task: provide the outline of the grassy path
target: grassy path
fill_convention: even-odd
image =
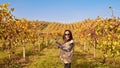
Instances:
[[[22,68],[63,68],[63,65],[60,60],[59,56],[60,50],[54,46],[52,47],[48,47],[44,49],[40,52],[38,54],[37,50],[36,53],[33,54],[31,48],[33,47],[29,47],[27,50],[27,54],[26,52],[27,58],[25,62],[24,61],[22,58],[19,60],[18,61],[22,62]],[[79,46],[75,46],[74,57],[72,64],[72,68],[120,68],[120,67],[114,66],[111,64],[103,64],[101,63],[101,59],[97,58],[95,61],[93,58],[93,54],[92,54],[89,52],[83,52],[81,48]],[[6,54],[2,52],[0,52],[0,54],[3,56],[0,56],[1,61],[2,59],[2,58],[6,57],[7,54]],[[18,56],[22,56],[22,53],[20,47],[18,52],[21,52],[19,53],[20,55]],[[100,53],[97,54],[100,55]],[[20,66],[19,68],[21,68]]]
[[[52,48],[46,48],[40,53],[34,56],[30,56],[29,58],[31,62],[29,63],[28,68],[63,68],[63,64],[61,62],[59,58],[59,52],[60,50],[54,47]],[[72,64],[72,68],[118,68],[116,67],[111,67],[110,65],[99,63],[101,62],[95,61],[92,57],[94,56],[92,54],[82,53],[82,52],[79,47],[76,46],[75,49],[74,55],[74,59]]]

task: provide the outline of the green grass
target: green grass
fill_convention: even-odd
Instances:
[[[28,64],[29,68],[63,68],[63,64],[61,62],[59,58],[59,49],[58,49],[54,47],[53,48],[49,49],[51,48],[47,49],[47,48],[42,51],[39,55],[33,56],[31,57],[31,61],[33,62],[29,63],[29,66]],[[102,63],[98,61],[93,59],[93,55],[91,54],[81,52],[81,50],[79,50],[79,47],[74,48],[76,49],[74,54],[74,58],[72,64],[72,68],[74,68],[120,68],[116,66],[116,67],[115,66],[111,66],[107,64],[102,64]]]
[[[29,68],[63,68],[63,66],[61,62],[60,61],[59,56],[58,58],[59,52],[60,51],[54,48],[50,49],[45,48],[47,49],[45,49],[40,53],[35,56],[30,57],[32,62],[29,64]]]
[[[3,59],[7,57],[7,55],[8,57],[7,52],[0,51],[0,59]]]
[[[62,65],[58,58],[57,58],[54,56],[47,56],[49,57],[44,57],[40,58],[36,61],[31,64],[30,64],[29,68],[62,68]]]
[[[33,55],[32,51],[32,47],[27,47],[26,50],[26,55],[27,59],[29,59],[28,63],[22,67],[25,68],[63,68],[63,64],[61,62],[59,57],[60,49],[57,48],[53,45],[48,46],[50,47],[44,48],[41,52],[37,52],[37,50]],[[93,58],[93,51],[92,47],[91,49],[88,53],[88,51],[83,52],[82,47],[80,46],[75,46],[74,57],[72,64],[72,68],[120,68],[120,66],[115,66],[115,64],[108,64],[110,63],[102,64],[101,62],[101,58],[99,58],[101,54],[102,53],[97,53],[97,58],[95,61]],[[22,47],[17,47],[20,49],[17,49],[16,54],[22,58]],[[0,51],[0,59],[5,59],[3,58],[7,57],[7,52],[4,52]],[[19,64],[15,64],[12,66],[19,66]],[[98,50],[97,52],[99,52]],[[118,59],[120,59],[119,57]],[[112,59],[111,61],[113,61]]]

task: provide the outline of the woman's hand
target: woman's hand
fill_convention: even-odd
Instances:
[[[61,44],[56,40],[55,39],[55,43],[58,48],[60,48]]]

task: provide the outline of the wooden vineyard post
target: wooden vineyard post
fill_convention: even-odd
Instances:
[[[25,56],[26,50],[25,52],[26,48],[25,50],[25,44],[23,44],[23,57],[25,60],[26,54]]]
[[[93,39],[94,51],[94,59],[96,59],[96,52],[97,40],[97,36],[95,32],[95,30],[93,30],[91,34],[92,39]]]

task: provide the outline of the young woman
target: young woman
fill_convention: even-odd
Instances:
[[[56,41],[56,46],[61,49],[60,56],[60,58],[63,64],[64,64],[64,68],[71,68],[71,64],[73,56],[73,52],[74,44],[72,34],[73,33],[69,30],[65,30],[63,37],[63,44],[61,44]]]

